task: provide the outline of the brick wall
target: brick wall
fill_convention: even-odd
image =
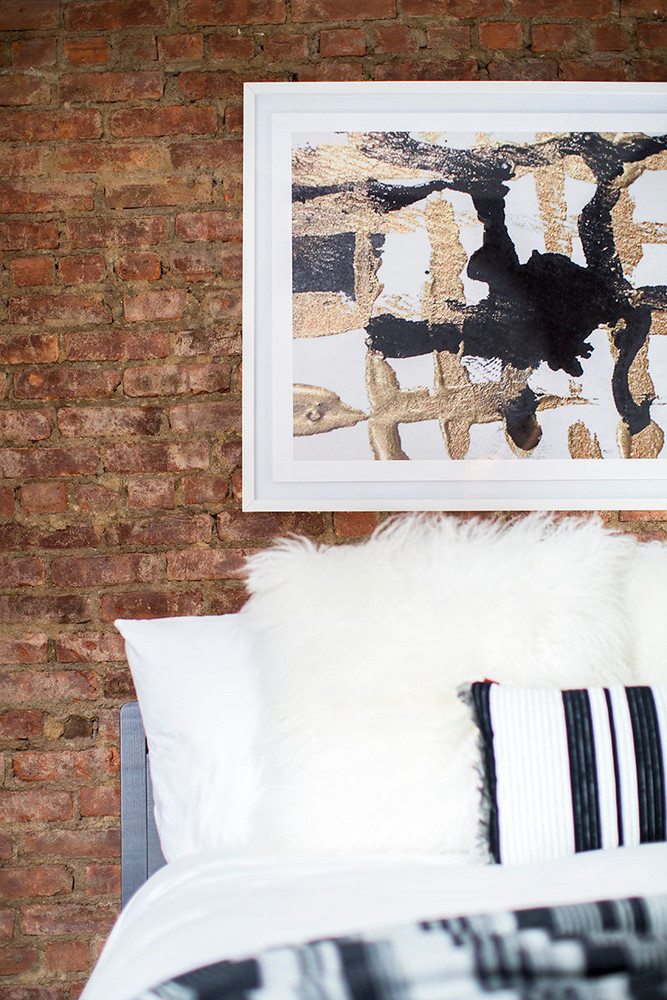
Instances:
[[[375,514],[243,515],[240,509],[241,84],[243,80],[540,79],[663,80],[667,78],[667,5],[661,0],[323,0],[0,0],[0,234],[2,261],[0,361],[0,742],[4,768],[0,799],[0,993],[3,1000],[62,1000],[77,996],[118,909],[118,708],[133,692],[113,618],[229,612],[245,599],[239,574],[244,555],[288,529],[330,541],[363,535],[378,522]],[[663,538],[667,511],[612,513],[611,525]]]

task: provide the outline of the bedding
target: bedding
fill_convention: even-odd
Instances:
[[[513,910],[634,897],[667,896],[667,844],[649,844],[638,847],[592,852],[552,861],[511,867],[483,864],[464,857],[424,855],[337,855],[231,856],[212,851],[172,863],[155,874],[133,897],[114,928],[81,1000],[137,1000],[144,992],[193,969],[228,960],[244,960],[269,950],[317,939],[354,935],[396,925]],[[445,1000],[447,994],[436,990],[417,994],[420,1000]],[[478,994],[457,990],[448,994],[457,1000]],[[318,994],[280,993],[281,1000]],[[350,994],[330,992],[331,997],[347,998]],[[374,994],[360,994],[367,1000]]]

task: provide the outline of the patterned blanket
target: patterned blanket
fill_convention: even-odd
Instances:
[[[273,948],[245,960],[219,962],[187,973],[143,993],[136,1000],[469,1000],[486,996],[498,1000],[667,1000],[667,895],[570,905],[416,923],[376,931]]]

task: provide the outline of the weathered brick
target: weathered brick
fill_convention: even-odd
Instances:
[[[180,105],[153,109],[135,108],[116,111],[111,115],[111,132],[116,137],[141,137],[188,134],[195,135],[215,132],[218,126],[217,111],[212,107],[192,107]]]
[[[0,869],[0,895],[9,898],[16,898],[60,895],[64,893],[71,893],[73,885],[72,877],[64,865],[48,865],[50,866],[22,867]]]
[[[157,71],[146,71],[124,72],[101,72],[64,74],[61,78],[61,100],[65,103],[126,102],[124,101],[159,99],[162,95],[164,84],[162,74]]]
[[[27,709],[28,710],[11,710],[0,713],[0,739],[12,740],[21,739],[35,739],[42,736],[42,715],[40,711]]]
[[[178,88],[189,100],[196,101],[204,99],[226,98],[232,95],[241,95],[243,80],[242,76],[231,70],[215,70],[211,71],[192,70],[181,72],[178,76]]]
[[[175,509],[176,504],[175,497],[175,485],[172,479],[143,476],[129,481],[127,486],[128,506],[133,509]]]
[[[206,211],[202,212],[179,213],[176,218],[175,228],[177,235],[187,242],[202,241],[214,242],[241,241],[242,227],[241,220],[227,213],[218,211]]]
[[[145,554],[124,554],[78,557],[63,557],[54,559],[51,565],[52,580],[56,586],[80,587],[103,586],[132,583],[148,583],[154,580],[159,564],[156,556]]]
[[[155,367],[127,368],[124,377],[124,391],[127,396],[160,396],[199,393],[211,393],[228,391],[230,384],[230,366],[225,364],[217,363],[212,364],[188,365],[184,364]]]
[[[14,501],[14,490],[10,487],[2,487],[0,490],[0,515],[7,517],[13,517],[15,512]]]
[[[225,115],[225,126],[228,132],[233,133],[240,133],[243,129],[243,108],[241,104],[232,104],[226,108]]]
[[[423,33],[406,25],[391,25],[381,26],[376,29],[377,44],[376,51],[380,53],[387,54],[406,52],[411,52],[419,48],[423,43]]]
[[[107,593],[102,596],[101,607],[101,620],[111,622],[118,618],[132,618],[151,619],[165,617],[190,616],[202,614],[204,610],[204,600],[200,591],[181,593],[147,592],[143,591],[132,593]]]
[[[588,18],[595,19],[606,17],[613,13],[613,0],[562,0],[558,7],[558,17]],[[517,17],[554,16],[554,7],[551,0],[513,0],[513,12]]]
[[[103,696],[107,699],[111,699],[118,700],[124,703],[137,699],[136,698],[132,677],[128,668],[123,668],[113,671],[107,671],[104,678]]]
[[[492,49],[521,49],[523,42],[523,30],[520,22],[510,22],[496,21],[482,23],[479,27],[479,39],[482,46]]]
[[[125,295],[123,301],[124,315],[127,322],[144,322],[179,319],[183,314],[186,308],[187,296],[185,289],[145,291],[133,296]]]
[[[87,173],[95,174],[104,169],[105,173],[125,173],[129,171],[149,171],[157,173],[168,168],[166,153],[154,144],[138,143],[106,142],[104,143],[68,143],[58,145],[53,152],[53,163],[56,169],[66,172]]]
[[[40,478],[61,476],[90,475],[96,471],[99,458],[98,450],[91,448],[61,448],[35,449],[6,449],[0,453],[0,478]]]
[[[0,938],[5,939],[13,938],[15,917],[15,910],[8,908],[0,908]],[[7,835],[2,835],[3,840],[7,837]],[[5,857],[11,857],[11,850],[10,853]]]
[[[63,904],[31,904],[24,907],[21,914],[21,928],[24,934],[41,936],[52,938],[61,935],[74,935],[83,936],[95,934],[105,934],[109,932],[117,916],[117,907],[100,904],[93,907],[75,903],[65,903]]]
[[[238,402],[225,400],[216,402],[204,403],[182,404],[169,407],[168,413],[170,428],[177,433],[202,433],[235,430],[240,430],[240,406]]]
[[[655,15],[662,16],[664,13],[660,0],[621,0],[620,9],[620,17],[647,16]]]
[[[35,176],[43,174],[44,170],[43,164],[44,150],[40,147],[27,147],[23,148],[5,147],[0,150],[0,178]]]
[[[218,504],[226,501],[229,491],[228,479],[222,475],[208,474],[188,476],[183,478],[183,493],[185,501],[188,505],[205,504]]]
[[[2,947],[0,950],[0,975],[7,976],[28,972],[37,964],[38,952],[32,948]]]
[[[636,59],[632,65],[634,72],[634,79],[639,82],[664,82],[665,76],[665,64],[662,60]]]
[[[58,0],[1,0],[0,5],[0,31],[43,31],[58,28],[59,11],[60,5]]]
[[[0,621],[6,624],[31,625],[35,622],[43,622],[68,624],[90,621],[93,616],[93,605],[89,598],[77,595],[53,596],[11,595],[0,599]]]
[[[36,586],[44,582],[44,565],[41,559],[35,556],[5,557],[0,557],[0,587]]]
[[[106,438],[116,436],[151,436],[160,432],[162,421],[161,412],[155,408],[129,407],[64,407],[58,411],[58,426],[62,435],[68,437],[81,437],[90,436]]]
[[[72,801],[70,792],[42,790],[38,791],[8,791],[0,790],[0,821],[13,823],[34,822],[50,822],[70,819],[72,815]]]
[[[110,49],[108,40],[102,36],[96,38],[74,39],[64,39],[64,51],[65,57],[72,65],[88,65],[103,64],[109,61]]]
[[[116,894],[120,893],[120,864],[114,865],[90,865],[85,867],[85,891],[87,895],[103,895]]]
[[[577,39],[577,32],[573,25],[562,23],[546,23],[532,25],[532,46],[534,51],[551,51],[571,46]]]
[[[37,104],[48,104],[50,100],[50,85],[45,81],[27,74],[8,74],[0,78],[0,106],[21,106]]]
[[[362,3],[357,0],[292,0],[291,9],[293,20],[298,22],[311,21],[345,21],[362,19],[367,20],[375,19],[392,18],[396,17],[396,0],[366,0]]]
[[[354,81],[363,79],[364,72],[361,63],[356,63],[327,61],[320,64],[305,65],[298,68],[295,74],[295,79],[300,82],[343,81]]]
[[[650,23],[645,22],[637,24],[637,35],[639,43],[645,48],[656,49],[662,49],[667,48],[667,22],[656,22]]]
[[[40,68],[54,65],[56,61],[56,38],[40,38],[21,41],[15,41],[11,43],[11,57],[13,66],[17,68]]]
[[[0,111],[0,141],[64,141],[74,139],[95,139],[100,137],[102,133],[101,115],[99,111],[87,109],[70,111]]]
[[[324,57],[349,56],[361,56],[366,54],[366,45],[363,33],[359,28],[337,28],[333,29],[325,29],[320,32],[319,41],[320,54]]]
[[[12,755],[12,764],[15,776],[21,781],[86,780],[115,777],[119,772],[119,758],[117,749],[90,748],[78,750],[42,751],[25,750]]]
[[[80,807],[81,815],[85,817],[96,816],[120,816],[120,791],[119,787],[101,786],[85,787],[80,789]]]
[[[23,839],[23,849],[26,854],[57,859],[64,858],[117,858],[120,854],[120,830],[37,830],[26,833]]]
[[[94,283],[99,281],[105,276],[106,264],[104,257],[99,254],[89,254],[64,257],[58,261],[58,272],[64,285]]]
[[[439,63],[429,62],[413,62],[393,60],[379,65],[376,70],[375,76],[377,80],[470,80],[478,78],[478,64],[472,60],[452,60]]]
[[[231,35],[223,34],[209,35],[209,50],[210,58],[214,60],[228,60],[241,59],[248,60],[252,58],[254,53],[254,40],[252,36]]]
[[[11,323],[39,325],[48,324],[58,326],[109,324],[112,320],[111,312],[108,306],[98,298],[78,296],[64,293],[56,296],[18,296],[9,299],[9,318]]]
[[[324,522],[321,514],[311,513],[283,513],[227,511],[218,514],[216,520],[218,536],[224,541],[244,541],[254,539],[268,539],[281,535],[292,533],[314,536],[320,535],[324,530]]]
[[[52,334],[16,334],[0,340],[0,364],[16,364],[52,362],[57,360],[59,351],[57,337]]]
[[[90,525],[71,525],[67,527],[35,532],[35,546],[42,548],[62,550],[96,547],[99,541],[99,535],[97,529]]]
[[[241,310],[242,300],[237,290],[219,290],[218,291],[207,293],[204,300],[205,309],[209,316],[214,320],[223,319],[229,320],[230,318],[241,315]]]
[[[71,972],[88,970],[90,963],[90,945],[85,941],[57,941],[47,943],[45,949],[45,960],[47,969],[53,972]]]
[[[194,60],[202,60],[204,52],[204,42],[203,33],[184,33],[159,37],[157,41],[158,47],[158,56],[160,60],[169,61]]]
[[[93,184],[87,181],[69,181],[57,182],[37,180],[18,181],[13,180],[0,182],[0,212],[13,214],[17,213],[71,211],[91,211],[93,207]]]
[[[211,598],[211,614],[219,615],[222,614],[232,614],[237,612],[241,609],[248,599],[248,594],[243,588],[230,586],[230,587],[221,586],[216,588],[214,593]]]
[[[188,545],[209,542],[211,537],[212,523],[208,514],[197,514],[193,515],[168,515],[135,521],[117,522],[107,528],[106,539],[109,545],[122,547],[135,546]]]
[[[26,635],[19,639],[11,639],[0,636],[0,664],[21,664],[46,662],[48,649],[47,644],[47,637],[43,632],[31,635]]]
[[[177,169],[200,169],[215,170],[224,166],[226,175],[235,170],[242,171],[242,144],[236,140],[224,139],[195,139],[174,142],[170,147],[169,152],[172,165]]]
[[[107,203],[112,209],[147,208],[159,206],[175,206],[202,203],[210,203],[213,199],[212,178],[203,176],[191,178],[168,177],[156,181],[144,182],[132,182],[112,181],[105,185],[105,194]]]
[[[224,579],[238,576],[242,571],[245,565],[245,554],[239,550],[227,549],[208,549],[194,551],[190,550],[166,552],[167,566],[167,579],[192,581],[216,579]]]
[[[161,276],[161,261],[157,254],[151,253],[131,252],[124,255],[115,262],[114,269],[120,278],[126,281],[149,280],[158,280]]]
[[[620,59],[610,60],[591,61],[584,63],[574,60],[567,60],[561,61],[559,69],[563,79],[574,81],[593,81],[597,80],[616,81],[623,81],[627,79],[627,64]]]
[[[285,0],[184,0],[181,6],[181,24],[204,26],[212,25],[235,25],[281,23],[286,20],[286,9]]]
[[[208,468],[209,459],[207,442],[195,441],[178,444],[165,443],[147,444],[122,444],[108,446],[104,452],[104,464],[107,471],[132,473],[149,472],[185,471]]]
[[[60,242],[58,228],[54,222],[35,222],[7,221],[0,223],[0,241],[4,250],[10,251],[21,250],[48,249],[57,248]]]
[[[121,637],[115,633],[93,632],[73,632],[71,633],[60,633],[56,638],[55,644],[56,650],[56,659],[62,663],[85,662],[103,663],[109,661],[123,660],[125,655],[124,650],[124,643]]]
[[[155,35],[149,34],[126,35],[123,41],[124,43],[120,56],[121,62],[125,62],[128,66],[132,66],[137,62],[144,62],[149,61],[154,63],[157,59],[157,47]]]
[[[168,231],[167,220],[164,216],[147,216],[128,219],[96,218],[90,219],[80,218],[68,220],[66,224],[67,238],[73,248],[89,248],[111,246],[150,246],[166,240]]]
[[[163,330],[153,331],[116,330],[85,334],[77,333],[65,334],[64,343],[65,356],[68,360],[79,361],[134,359],[165,358],[169,353],[169,333]]]
[[[189,330],[177,332],[174,336],[174,354],[181,356],[197,356],[202,355],[223,356],[241,353],[241,341],[240,334],[237,330],[230,331],[223,328],[218,328],[214,330]]]
[[[10,280],[15,287],[21,287],[53,284],[55,280],[55,266],[53,258],[49,256],[16,258],[9,263]]]
[[[118,491],[101,485],[77,485],[73,483],[71,487],[71,505],[74,512],[88,513],[93,512],[97,514],[114,512],[118,506],[120,499]]]
[[[69,31],[96,31],[115,30],[134,27],[161,26],[167,22],[169,8],[168,0],[74,0],[65,7],[65,28]]]
[[[223,273],[223,261],[219,250],[212,247],[203,247],[199,249],[176,251],[171,258],[171,269],[173,273],[177,274],[189,283],[193,282],[210,281]]]
[[[264,57],[269,62],[282,62],[296,60],[305,60],[308,56],[308,41],[306,35],[293,33],[274,33],[266,36],[264,40]]]
[[[63,513],[67,508],[67,486],[63,483],[26,483],[21,488],[21,505],[25,513]]]
[[[78,398],[93,398],[108,397],[121,382],[121,373],[115,370],[66,368],[41,368],[32,370],[27,369],[16,372],[14,380],[14,391],[17,399]]]

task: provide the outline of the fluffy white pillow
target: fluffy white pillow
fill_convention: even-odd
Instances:
[[[252,597],[244,609],[261,643],[261,670],[263,789],[258,808],[254,845],[277,850],[335,850],[468,851],[476,842],[478,799],[476,729],[455,691],[461,682],[487,679],[523,685],[561,687],[633,682],[628,655],[628,634],[621,581],[636,544],[630,537],[613,535],[595,520],[551,519],[531,515],[508,525],[443,516],[400,518],[360,545],[318,547],[303,539],[285,541],[249,560],[248,584]]]
[[[127,656],[133,677],[149,747],[149,759],[154,795],[156,824],[164,857],[169,861],[209,848],[234,848],[247,840],[258,787],[258,776],[255,744],[258,724],[257,678],[251,633],[241,613],[221,616],[171,618],[151,620],[119,620],[114,623],[125,639]]]

